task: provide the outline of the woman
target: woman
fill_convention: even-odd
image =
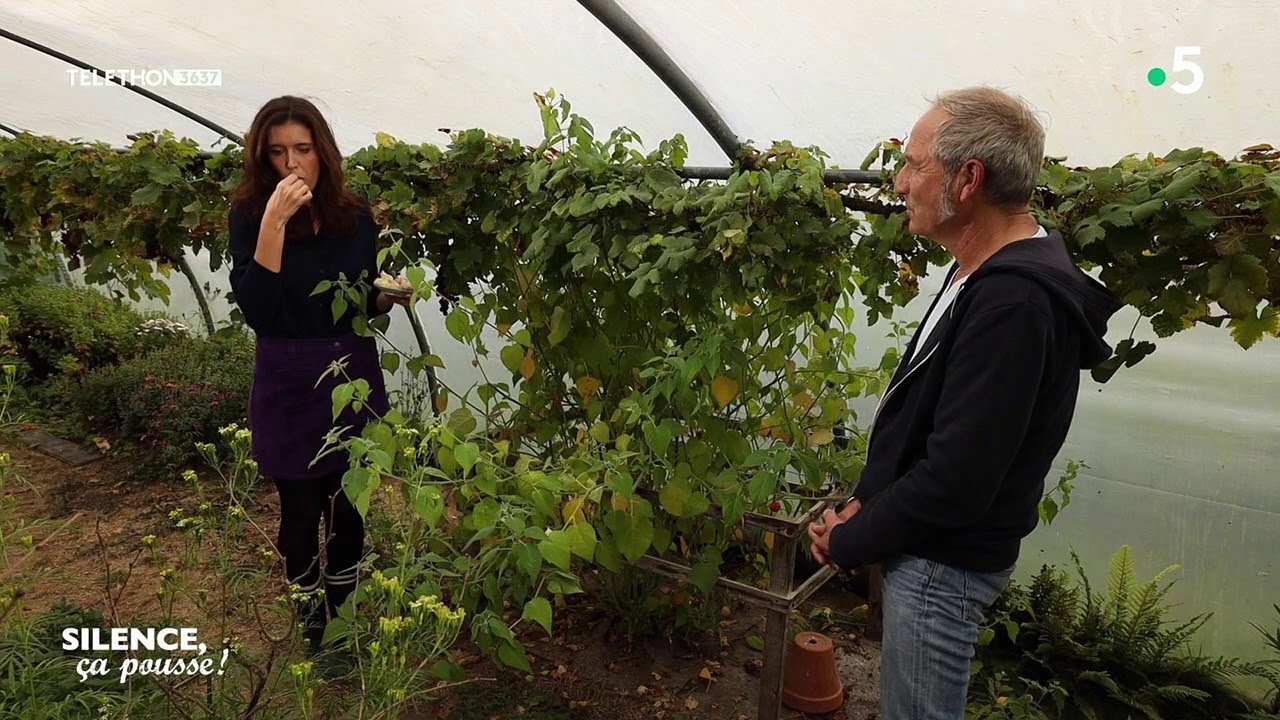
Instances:
[[[368,207],[345,187],[341,159],[332,131],[316,107],[305,99],[285,95],[270,101],[259,110],[246,137],[243,174],[233,194],[229,221],[232,289],[245,320],[257,335],[256,359],[249,405],[249,424],[253,434],[253,454],[262,475],[273,480],[280,496],[281,518],[278,539],[288,581],[301,587],[304,635],[317,651],[326,624],[325,609],[331,617],[356,586],[356,566],[364,551],[363,520],[340,487],[348,463],[345,453],[337,452],[316,460],[326,436],[336,427],[358,432],[374,413],[383,414],[389,409],[374,338],[356,336],[351,327],[358,310],[350,308],[335,321],[332,310],[333,291],[313,293],[322,280],[372,281],[378,275],[376,264],[378,231]],[[334,422],[330,392],[338,383],[366,378],[372,391],[367,408],[358,414],[349,408]],[[395,301],[381,292],[371,293],[364,311],[369,316],[387,312]],[[331,363],[346,357],[345,377],[330,375],[316,385]],[[325,525],[325,560],[321,566],[318,530],[322,517]],[[325,603],[318,601],[322,583]]]

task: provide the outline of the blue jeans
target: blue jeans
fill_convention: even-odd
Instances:
[[[881,720],[963,720],[970,668],[984,612],[1005,588],[1013,569],[992,573],[968,571],[913,556],[903,556],[883,563],[883,635],[880,684]]]

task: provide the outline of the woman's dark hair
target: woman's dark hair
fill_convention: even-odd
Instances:
[[[243,208],[250,217],[261,218],[267,202],[281,178],[268,157],[271,127],[297,121],[311,132],[314,151],[318,153],[320,169],[309,205],[301,207],[290,220],[286,228],[286,239],[294,239],[311,235],[313,218],[329,233],[345,236],[354,230],[358,213],[365,211],[367,205],[346,188],[341,157],[330,126],[313,103],[303,98],[285,95],[268,101],[257,113],[246,136],[241,179],[232,194],[232,204]]]

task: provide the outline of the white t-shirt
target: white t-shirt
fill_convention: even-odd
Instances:
[[[917,349],[923,347],[941,318],[945,315],[968,278],[967,274],[965,277],[954,280],[943,290],[935,304],[922,323],[921,330],[916,345]],[[1037,233],[1030,238],[1047,237],[1047,231],[1043,226],[1039,226]],[[911,356],[904,357],[903,362],[910,362]]]

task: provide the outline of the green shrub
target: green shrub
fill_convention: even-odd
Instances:
[[[136,331],[148,317],[93,290],[23,282],[0,290],[0,311],[10,318],[9,338],[13,353],[26,366],[27,378],[39,382],[56,375],[80,375],[93,369],[114,364],[139,353],[144,347]]]
[[[146,476],[182,470],[196,458],[196,442],[216,442],[219,428],[233,422],[244,423],[253,368],[253,342],[243,335],[208,339],[181,337],[170,340],[168,346],[111,367],[96,369],[80,378],[61,380],[56,393],[74,426],[85,435],[98,434],[139,441],[146,450],[138,469]]]
[[[1132,554],[1126,545],[1113,556],[1104,594],[1095,591],[1075,558],[1079,585],[1061,570],[1045,565],[1026,588],[1013,582],[988,613],[987,627],[983,630],[971,685],[970,718],[1047,718],[1051,719],[1142,718],[1178,720],[1242,720],[1267,717],[1262,705],[1233,686],[1235,677],[1266,677],[1268,665],[1202,655],[1190,642],[1210,616],[1202,614],[1181,622],[1171,621],[1166,596],[1171,584],[1164,579],[1173,567],[1147,582],[1137,582]]]

